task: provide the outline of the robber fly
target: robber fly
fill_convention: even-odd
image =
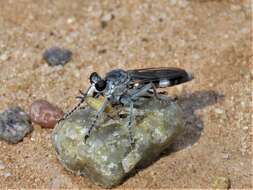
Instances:
[[[90,76],[90,85],[88,89],[84,92],[80,91],[81,96],[77,96],[80,100],[79,104],[71,111],[64,116],[61,120],[65,119],[81,106],[87,96],[98,98],[100,96],[104,96],[104,101],[99,109],[96,114],[95,118],[89,128],[87,133],[85,137],[85,141],[90,135],[93,129],[95,128],[97,119],[101,116],[109,102],[112,105],[119,105],[128,106],[129,108],[128,120],[127,125],[129,133],[129,138],[132,145],[133,142],[131,128],[133,121],[133,113],[134,103],[140,98],[152,94],[156,98],[161,99],[156,89],[159,88],[163,88],[176,85],[192,80],[192,75],[184,70],[183,69],[175,68],[161,67],[163,68],[150,68],[130,70],[124,71],[126,70],[118,69],[112,70],[105,74],[107,75],[103,78],[94,71]]]

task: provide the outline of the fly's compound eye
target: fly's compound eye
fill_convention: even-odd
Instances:
[[[101,80],[101,77],[95,72],[93,72],[90,76],[90,83],[96,83]]]
[[[106,81],[104,80],[99,80],[99,81],[95,83],[95,87],[97,91],[103,91],[106,87]]]

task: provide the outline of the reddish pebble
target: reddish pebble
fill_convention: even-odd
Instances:
[[[37,101],[33,102],[31,106],[29,111],[30,117],[33,122],[38,124],[42,127],[47,128],[54,128],[54,127],[58,120],[62,118],[64,114],[64,113],[61,109],[56,106],[51,104],[48,102],[44,100],[35,100]]]

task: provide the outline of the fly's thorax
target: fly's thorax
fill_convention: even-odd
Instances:
[[[107,81],[107,88],[106,88],[104,93],[105,93],[106,96],[120,96],[126,93],[128,89],[127,86],[127,84],[123,83],[115,85],[111,81]]]
[[[115,86],[117,86],[128,83],[130,79],[130,78],[127,72],[123,70],[119,69],[115,69],[117,70],[113,70],[106,74],[105,80]]]
[[[106,95],[111,96],[120,96],[126,92],[128,88],[127,87],[128,82],[129,84],[130,78],[127,72],[123,70],[119,69],[115,70],[113,70],[106,74],[105,80],[107,81],[107,86],[105,92]]]

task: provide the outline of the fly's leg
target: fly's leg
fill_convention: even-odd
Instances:
[[[170,99],[164,99],[159,95],[158,94],[156,90],[155,86],[153,83],[149,83],[138,89],[135,89],[125,97],[121,98],[121,103],[124,105],[128,105],[130,106],[127,126],[128,128],[129,136],[129,140],[131,144],[131,147],[133,147],[134,143],[132,132],[132,128],[133,118],[133,102],[137,100],[138,100],[139,97],[142,97],[148,94],[148,90],[149,92],[152,88],[153,90],[154,96],[159,100],[166,101],[164,100],[168,101]]]
[[[96,124],[97,121],[104,111],[108,103],[108,98],[105,98],[104,102],[103,103],[97,112],[93,121],[92,122],[92,123],[88,129],[87,133],[84,138],[84,142],[86,142],[86,141],[89,137],[93,129],[95,128]]]
[[[158,93],[156,89],[156,86],[152,83],[151,83],[154,96],[157,100],[162,101],[167,103],[173,100],[173,99],[167,96],[166,96],[159,94]]]
[[[82,106],[82,108],[79,104],[79,107],[77,104],[76,108],[77,107],[72,113],[78,108],[80,109],[78,110],[83,110],[87,108],[88,107]],[[75,98],[80,99],[81,99],[80,102],[83,103],[85,99],[85,97],[84,96],[78,96]],[[98,97],[102,95],[99,93],[98,93],[93,97],[97,99],[100,98]],[[83,95],[85,93],[81,94]]]
[[[138,99],[141,96],[145,95],[150,88],[152,88],[152,85],[150,84],[146,84],[148,85],[145,85],[141,88],[136,89],[134,90],[126,96],[121,98],[121,100],[120,100],[123,105],[128,105],[129,107],[129,112],[127,125],[129,136],[129,140],[131,144],[132,149],[134,145],[134,141],[132,131],[133,117],[133,113],[134,101]]]
[[[130,105],[129,110],[128,121],[127,125],[129,137],[129,141],[131,145],[132,148],[134,145],[134,143],[132,131],[133,117],[133,101],[130,100]]]
[[[153,91],[155,98],[159,99],[159,96],[156,90],[156,86],[152,83],[151,83]]]
[[[136,89],[135,89],[130,93],[129,94],[129,95],[132,100],[136,100],[140,97],[144,97],[148,95],[150,95],[150,91],[151,89],[155,98],[161,101],[170,101],[173,99],[166,96],[162,96],[164,95],[158,94],[157,90],[156,92],[156,87],[153,83],[149,83],[140,88]]]
[[[147,95],[149,90],[152,88],[152,85],[153,84],[149,83],[140,88],[136,89],[133,90],[129,95],[132,100],[137,100],[139,97]]]
[[[79,103],[70,111],[63,116],[58,122],[59,124],[59,122],[64,120],[69,117],[69,116],[73,114],[73,112],[75,112],[81,105],[84,101],[87,96],[88,93],[91,88],[92,87],[89,87],[86,92],[81,92],[83,91],[79,90],[80,96],[75,97],[78,99],[80,99]]]
[[[85,92],[84,94],[81,90],[79,91],[82,96],[78,96],[75,98],[80,99],[79,103],[70,111],[63,116],[58,122],[59,124],[59,122],[64,120],[70,116],[71,114],[72,116],[72,113],[76,111],[81,105],[84,101],[86,96]]]

